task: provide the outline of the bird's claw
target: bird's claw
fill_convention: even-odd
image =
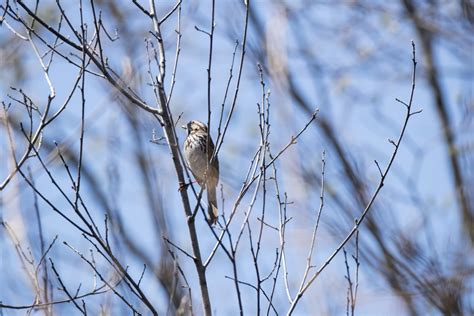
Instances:
[[[187,190],[188,186],[192,183],[180,183],[178,190],[180,192],[184,191],[182,190]]]
[[[188,183],[180,183],[178,190],[180,192],[184,190],[188,190],[187,189],[191,184],[196,183],[196,181],[192,181]]]

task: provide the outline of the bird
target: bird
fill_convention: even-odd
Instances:
[[[208,212],[208,216],[207,220],[212,226],[216,223],[218,218],[218,214],[216,191],[219,179],[219,164],[217,156],[213,157],[215,146],[209,134],[207,125],[197,120],[192,120],[182,127],[187,130],[188,134],[184,142],[184,157],[190,170],[197,182],[202,188],[207,190]]]

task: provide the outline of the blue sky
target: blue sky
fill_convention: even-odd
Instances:
[[[403,119],[403,106],[394,99],[408,100],[411,84],[411,39],[416,38],[413,30],[394,8],[395,14],[372,14],[367,20],[380,34],[374,35],[356,25],[345,34],[336,33],[330,28],[345,24],[351,18],[364,19],[356,11],[344,7],[339,11],[325,4],[304,14],[314,17],[314,25],[327,26],[327,29],[306,28],[302,30],[317,48],[317,61],[323,70],[320,74],[302,62],[295,51],[293,31],[273,2],[255,2],[256,6],[269,6],[262,15],[267,27],[283,31],[274,39],[285,54],[284,61],[297,75],[300,88],[320,111],[320,115],[330,117],[340,137],[374,189],[378,178],[374,158],[384,167],[393,148],[386,140],[396,138]],[[396,219],[400,229],[410,235],[426,226],[422,218],[427,217],[435,235],[423,245],[436,248],[440,256],[450,253],[450,242],[457,239],[459,223],[445,149],[430,93],[424,79],[422,53],[418,47],[418,77],[414,103],[415,109],[423,108],[423,113],[410,120],[406,139],[379,199],[391,207],[376,216],[390,216]],[[128,230],[144,250],[159,260],[154,252],[161,237],[155,233],[133,154],[137,147],[136,140],[107,84],[89,75],[86,79],[86,104],[85,159],[107,191],[111,185],[108,173],[114,168],[121,173],[115,196],[108,196],[119,208]],[[333,189],[343,191],[344,178],[320,132],[312,126],[279,162],[282,188],[295,203],[288,210],[296,218],[288,230],[293,286],[297,286],[306,256],[306,243],[311,235],[312,221],[319,202],[319,188],[309,187],[304,181],[300,163],[319,169],[322,150],[327,150],[327,178]],[[195,118],[205,121],[207,116],[207,36],[195,30],[194,25],[204,28],[208,25],[208,4],[194,2],[183,7],[181,54],[171,106],[174,117],[183,113],[182,123]],[[228,211],[237,193],[249,160],[259,143],[256,103],[262,101],[256,61],[247,55],[235,115],[220,155],[221,177],[226,203],[223,207]],[[234,45],[232,26],[241,27],[242,13],[232,1],[218,2],[212,84],[213,123],[217,120],[224,92]],[[157,173],[158,192],[177,243],[189,251],[190,245],[172,164],[167,147],[148,143],[144,145]],[[333,314],[345,312],[344,258],[340,255],[302,300],[298,315],[310,312]],[[270,96],[272,124],[270,142],[274,152],[283,147],[308,119],[275,80],[265,73]],[[367,270],[362,262],[358,310],[361,315],[399,314],[401,308],[397,297]],[[223,277],[231,273],[226,257],[219,251],[208,273],[213,306],[218,314],[232,314],[236,308],[232,282]],[[80,122],[80,100],[78,94],[63,114],[45,133],[45,141],[71,145],[77,151]],[[132,62],[136,70],[132,77],[141,80],[139,92],[150,104],[154,103],[151,89],[147,84],[147,60],[145,43],[147,20],[131,17],[127,28],[138,33]],[[1,193],[0,216],[8,221],[18,217],[19,209],[26,217],[31,211],[31,191],[17,178],[13,185]],[[331,225],[340,217],[328,193],[315,258],[321,263],[341,240]],[[56,235],[86,252],[90,245],[42,203],[42,214],[49,240]],[[458,123],[462,118],[457,100],[458,94],[467,94],[472,99],[472,67],[467,80],[447,74],[441,78],[450,106],[450,113]],[[29,73],[23,87],[40,105],[46,98],[49,90],[31,49],[26,49],[25,67]],[[58,58],[50,73],[57,92],[56,107],[62,102],[77,72]],[[167,86],[168,90],[174,58],[175,19],[163,28],[167,53]],[[110,62],[121,73],[130,58],[120,42],[108,44]],[[36,164],[33,169],[39,187],[57,204],[65,203]],[[271,269],[278,240],[274,232],[266,231],[264,241],[267,246],[262,265]],[[254,276],[248,250],[248,242],[243,242],[239,270],[242,280],[251,280]],[[436,50],[441,69],[462,69],[455,58],[439,43]],[[180,255],[180,261],[192,283],[196,310],[200,311],[197,284],[193,263]],[[153,127],[162,135],[153,117],[144,114],[140,118],[140,133],[151,140]],[[197,225],[204,253],[209,252],[214,243],[202,220]],[[100,223],[104,217],[90,188],[84,187],[83,195]],[[11,245],[2,241],[2,269],[14,269]],[[144,286],[160,306],[166,306],[159,294],[160,290],[152,280],[145,279]],[[427,208],[420,210],[407,201],[407,195],[416,189]],[[69,275],[79,261],[74,255],[65,254],[64,270]],[[143,264],[124,253],[133,274],[139,275]],[[64,170],[57,161],[49,165],[67,188]],[[242,286],[244,301],[254,301],[254,291]],[[406,188],[407,175],[412,175],[419,171],[414,188]],[[276,298],[284,311],[288,303],[282,290]],[[2,134],[0,158],[6,159],[6,139]],[[0,88],[1,96],[5,99],[10,83],[2,81]],[[245,198],[238,216],[240,221],[250,199]],[[58,242],[53,253],[61,256],[65,246]],[[278,218],[274,205],[269,211],[269,222]],[[22,302],[13,289],[6,296]],[[10,33],[6,28],[0,28],[0,37]],[[1,176],[7,173],[5,163],[0,169]],[[246,304],[249,313],[253,312],[252,304]],[[375,42],[372,36],[381,36],[381,41]],[[21,110],[15,107],[12,112],[20,114]],[[361,52],[353,55],[354,46]],[[182,142],[185,136],[183,131],[179,136]],[[87,270],[81,270],[87,280]]]

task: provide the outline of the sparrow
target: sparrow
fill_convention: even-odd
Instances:
[[[208,221],[212,226],[217,222],[218,214],[216,190],[219,179],[219,164],[217,156],[213,157],[214,150],[215,146],[208,132],[208,128],[206,124],[196,120],[192,120],[182,127],[187,130],[188,135],[184,142],[184,155],[187,165],[197,182],[202,188],[207,190],[208,212]]]

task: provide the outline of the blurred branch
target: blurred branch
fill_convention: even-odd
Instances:
[[[388,174],[397,155],[398,150],[406,130],[406,128],[411,117],[420,111],[412,111],[412,103],[415,90],[416,74],[416,55],[415,44],[412,40],[412,52],[413,56],[412,59],[413,65],[412,84],[409,102],[406,105],[406,110],[404,122],[397,140],[394,145],[394,149],[390,159],[380,179],[377,187],[365,209],[358,219],[355,220],[355,224],[352,229],[345,238],[328,258],[314,274],[305,285],[301,287],[293,300],[292,300],[291,305],[288,311],[288,315],[292,314],[298,302],[306,291],[325,268],[331,263],[334,258],[341,250],[358,230],[360,225],[364,220],[379,194],[380,191],[384,185],[384,182]]]
[[[446,145],[446,149],[452,171],[456,196],[462,218],[463,225],[466,235],[470,237],[471,246],[474,246],[474,206],[469,201],[467,193],[469,189],[468,182],[463,178],[463,174],[459,160],[459,151],[457,148],[454,127],[448,111],[448,104],[444,93],[441,87],[440,77],[437,64],[435,62],[433,47],[433,36],[420,16],[416,7],[412,0],[403,0],[402,2],[408,15],[412,21],[417,31],[423,50],[425,58],[428,81],[431,88],[438,117],[442,126],[443,135]]]

